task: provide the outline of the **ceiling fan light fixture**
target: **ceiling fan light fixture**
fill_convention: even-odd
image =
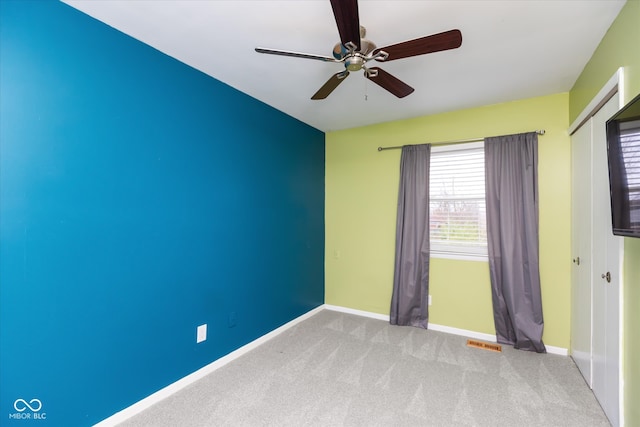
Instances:
[[[364,65],[366,61],[365,57],[359,53],[355,53],[348,56],[345,61],[345,68],[350,71],[357,71],[361,69]]]

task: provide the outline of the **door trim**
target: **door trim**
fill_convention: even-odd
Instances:
[[[618,104],[618,109],[620,109],[625,105],[624,92],[624,67],[620,67],[605,84],[598,93],[583,110],[569,127],[568,132],[571,137],[577,130],[585,124],[617,93],[619,93]],[[623,261],[624,259],[624,239],[620,239],[619,248],[619,257],[618,274],[620,278],[620,283],[618,307],[619,316],[618,321],[618,355],[619,359],[618,364],[619,368],[618,377],[618,416],[620,426],[625,426],[624,411],[624,379],[623,375],[624,369],[624,352],[623,343],[624,331],[624,303]]]
[[[599,111],[602,106],[617,92],[620,93],[618,109],[620,109],[625,105],[624,100],[624,67],[619,67],[613,75],[601,89],[598,93],[582,111],[570,126],[568,131],[571,136],[594,115]]]

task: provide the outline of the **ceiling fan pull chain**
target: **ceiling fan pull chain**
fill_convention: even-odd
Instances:
[[[364,79],[365,90],[364,99],[366,101],[368,101],[368,79]],[[366,71],[365,72],[366,74]]]

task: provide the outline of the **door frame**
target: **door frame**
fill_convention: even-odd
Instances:
[[[620,67],[592,100],[582,111],[568,128],[569,136],[571,136],[597,112],[616,92],[620,93],[619,102],[619,108],[622,108],[625,104],[624,99],[624,68]]]
[[[576,118],[570,126],[568,130],[569,136],[572,136],[579,128],[585,124],[617,93],[619,94],[618,101],[618,109],[620,109],[625,105],[624,92],[624,68],[620,66],[598,93]],[[620,243],[618,248],[619,254],[619,264],[616,272],[620,278],[620,282],[618,308],[618,367],[618,406],[620,426],[625,426],[624,415],[623,360],[624,359],[623,346],[624,329],[623,314],[624,291],[623,275],[624,240],[620,238]]]

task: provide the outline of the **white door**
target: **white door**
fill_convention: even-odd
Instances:
[[[592,264],[592,200],[591,196],[592,182],[591,165],[592,143],[592,124],[590,120],[575,132],[571,139],[572,161],[572,255],[573,259],[572,282],[571,341],[571,355],[589,386],[592,386]]]
[[[619,108],[619,99],[617,94],[611,99],[592,117],[593,135],[593,152],[592,159],[593,181],[593,246],[592,269],[593,332],[592,353],[593,359],[592,370],[592,388],[594,393],[614,427],[619,425],[620,340],[620,291],[622,239],[612,234],[607,157],[605,123]]]

